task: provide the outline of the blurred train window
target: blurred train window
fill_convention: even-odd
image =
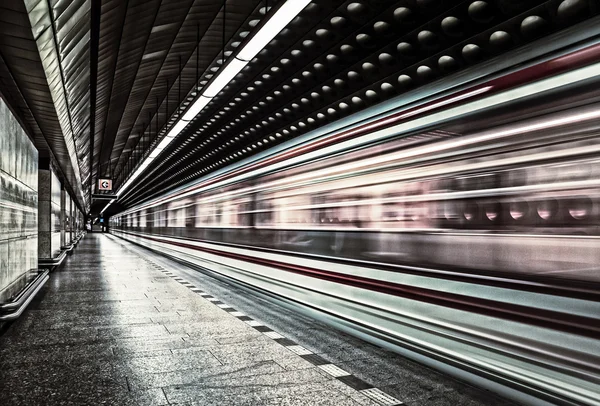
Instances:
[[[329,223],[329,218],[333,217],[331,210],[322,206],[327,204],[327,195],[324,193],[316,193],[311,196],[311,206],[317,206],[313,209],[312,218],[312,222],[315,224],[320,225]]]
[[[341,206],[339,205],[332,209],[335,222],[336,221],[338,226],[351,227],[361,227],[361,221],[359,217],[359,206],[355,203],[361,201],[362,197],[359,195],[350,195],[348,196],[340,196],[334,197],[333,201],[340,203],[345,203]]]
[[[528,173],[526,168],[521,169],[515,169],[508,171],[505,175],[506,187],[516,187],[525,186],[528,181]]]
[[[198,203],[196,207],[196,219],[195,223],[196,227],[213,227],[221,225],[223,210],[221,202],[209,201],[203,201]]]
[[[167,223],[167,227],[185,227],[185,209],[182,204],[182,202],[174,202],[169,204],[167,212],[168,214]]]
[[[498,179],[498,175],[494,173],[487,173],[483,174],[472,175],[467,178],[467,188],[463,190],[473,191],[489,189],[496,188],[500,186]]]
[[[400,221],[404,220],[404,206],[402,202],[387,202],[383,204],[382,217],[382,221],[386,222],[393,221]],[[385,197],[389,199],[389,195]]]
[[[471,177],[461,177],[456,179],[457,190],[461,191],[465,191],[476,190],[477,186],[475,180]]]
[[[139,227],[141,227],[145,228],[147,225],[146,210],[142,210],[140,214],[139,221]]]
[[[250,202],[247,197],[232,197],[215,206],[215,220],[217,225],[228,227],[234,227],[247,226],[251,224]],[[217,217],[217,210],[222,209],[220,218]]]
[[[368,198],[360,194],[355,194],[358,188],[352,188],[349,190],[345,190],[329,193],[318,193],[312,196],[311,200],[313,208],[312,213],[307,210],[304,215],[307,220],[314,224],[324,226],[347,227],[363,227],[363,223],[369,219],[369,206],[360,203]]]
[[[592,165],[587,162],[576,162],[572,163],[558,166],[557,170],[559,174],[557,178],[561,181],[576,181],[589,179],[591,175],[592,171]]]
[[[492,173],[487,173],[482,175],[479,179],[479,189],[488,189],[499,188],[501,185],[500,179],[500,175],[498,173],[494,172]]]
[[[541,184],[551,183],[557,180],[560,169],[555,166],[541,166],[531,170],[530,179],[530,183]]]
[[[405,225],[405,227],[414,228],[423,228],[429,225],[429,220],[434,217],[435,214],[432,206],[429,202],[416,199],[405,204],[405,214],[404,218],[409,221]],[[433,186],[435,182],[429,181],[418,181],[406,185],[406,196],[418,198],[418,197],[429,193],[429,189]]]
[[[215,226],[220,226],[222,222],[223,210],[223,203],[221,202],[216,202],[215,204],[214,202],[213,216],[212,225]]]
[[[157,209],[155,213],[156,225],[158,227],[166,227],[167,220],[167,216],[166,211],[164,205],[160,205]]]
[[[212,207],[211,203],[206,203],[201,200],[199,195],[196,202],[196,216],[195,227],[202,227],[210,225],[212,213],[211,212]]]
[[[235,214],[237,204],[234,199],[229,199],[222,202],[221,207],[221,216],[219,220],[219,225],[224,227],[229,226],[237,226],[237,217]]]
[[[310,200],[309,196],[303,193],[304,194],[296,194],[289,196],[279,197],[274,200],[276,207],[274,222],[280,227],[285,227],[286,225],[295,226],[302,224],[307,224],[311,222]]]
[[[444,192],[456,191],[458,188],[457,179],[453,178],[445,178],[441,179],[437,180],[439,181],[433,183],[435,191]]]
[[[396,222],[409,220],[406,216],[406,204],[403,200],[405,193],[401,192],[396,193],[386,193],[382,196],[384,200],[381,210],[381,221],[385,223],[386,222]],[[397,224],[393,224],[392,227],[397,227]]]
[[[256,217],[257,225],[273,225],[273,210],[274,206],[272,200],[272,199],[267,200],[263,199],[259,196],[257,204],[257,210]]]
[[[243,202],[238,205],[237,214],[237,225],[240,226],[250,226],[251,224],[251,203],[248,201],[244,201],[246,202]]]
[[[418,222],[424,218],[426,209],[421,202],[411,202],[406,205],[406,219],[412,222]]]
[[[460,217],[460,207],[458,202],[454,200],[448,200],[442,203],[443,211],[443,218],[450,221],[457,221]],[[441,216],[437,217],[441,219]]]
[[[154,210],[152,207],[147,209],[147,215],[146,217],[147,227],[151,227],[150,228],[154,227]]]

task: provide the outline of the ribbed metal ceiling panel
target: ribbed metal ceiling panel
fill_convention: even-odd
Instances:
[[[77,198],[85,202],[84,207],[89,206],[89,188],[90,130],[89,126],[90,106],[90,68],[89,64],[90,0],[26,0],[25,4],[40,56],[56,111],[71,164],[74,169],[76,183],[72,186],[79,191]]]
[[[140,62],[137,71],[132,72],[135,76],[132,90],[128,98],[127,107],[119,124],[116,141],[111,156],[115,168],[118,164],[121,153],[126,144],[136,143],[139,133],[145,129],[149,122],[148,113],[155,115],[157,108],[157,97],[161,102],[166,94],[166,81],[170,80],[172,85],[178,75],[177,70],[170,70],[167,61],[169,56],[173,57],[171,50],[178,45],[177,39],[185,19],[194,15],[193,0],[180,0],[161,4],[157,16],[149,30],[149,36]],[[175,56],[175,60],[180,57],[184,60],[187,55],[183,54],[184,50]],[[207,20],[211,18],[210,10],[205,10]],[[135,123],[139,119],[141,123]],[[217,9],[218,5],[212,7]]]
[[[120,0],[108,0],[102,2],[101,7],[100,25],[102,29],[99,35],[97,66],[96,93],[95,131],[94,138],[93,153],[92,178],[95,180],[98,176],[98,172],[103,170],[100,157],[104,140],[104,135],[110,104],[111,92],[113,87],[114,73],[119,53],[119,46],[122,35],[128,2]]]
[[[129,98],[138,68],[143,56],[155,20],[160,6],[161,0],[130,0],[128,2],[119,45],[117,49],[112,49],[117,55],[116,65],[112,73],[113,77],[108,100],[109,107],[103,133],[101,135],[103,148],[100,154],[100,164],[108,163],[111,158],[111,152],[119,145],[115,145],[115,137],[124,112],[127,107]],[[102,42],[104,28],[101,21],[100,41]]]
[[[226,42],[239,31],[239,27],[247,22],[250,15],[258,11],[261,0],[228,0],[226,6],[225,29],[223,33],[223,0],[164,0],[159,2],[146,2],[142,11],[135,2],[130,1],[126,7],[109,1],[103,2],[100,29],[100,43],[98,73],[98,101],[94,154],[99,173],[108,176],[120,174],[134,151],[139,151],[151,142],[150,129],[156,134],[157,120],[160,127],[175,113],[180,102],[196,85],[196,71],[202,74],[221,52],[223,47],[223,35]],[[123,27],[117,39],[113,32],[118,25]],[[112,76],[110,70],[111,62],[115,65]],[[111,61],[103,61],[104,52]]]
[[[41,158],[48,158],[53,161],[61,179],[71,194],[76,197],[79,206],[84,209],[85,205],[78,179],[79,171],[76,158],[72,160],[67,141],[63,136],[59,115],[55,106],[50,86],[56,86],[49,78],[44,70],[44,66],[36,38],[48,38],[44,30],[51,26],[52,19],[42,10],[34,8],[35,4],[21,0],[4,0],[0,4],[0,88],[4,97],[25,126],[28,133],[32,136]],[[31,20],[35,22],[36,30],[33,32]],[[65,110],[61,110],[61,115],[65,115]],[[54,64],[52,68],[56,69],[58,65]],[[27,10],[34,10],[31,15]],[[90,115],[88,111],[83,118]],[[71,147],[75,144],[71,141]]]

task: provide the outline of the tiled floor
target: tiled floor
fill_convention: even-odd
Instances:
[[[324,325],[206,276],[179,264],[111,236],[92,234],[85,237],[62,269],[52,274],[50,280],[23,316],[0,336],[0,405],[379,405],[324,369],[294,352],[291,345],[286,348],[285,343],[298,344],[353,374],[351,379],[367,382],[411,405],[506,405],[510,404],[486,392],[467,386],[393,354],[331,329]],[[294,341],[274,340],[229,310],[222,308],[165,274],[168,270],[176,275],[268,326]]]

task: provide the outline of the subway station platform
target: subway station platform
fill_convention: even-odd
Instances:
[[[0,339],[0,405],[337,405],[507,405],[512,404],[487,391],[474,388],[392,353],[330,328],[321,323],[265,300],[238,286],[233,286],[111,235],[88,234],[64,266],[52,273],[49,281],[19,320],[4,327]]]

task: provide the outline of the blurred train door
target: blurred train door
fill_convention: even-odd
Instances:
[[[336,256],[347,257],[361,257],[365,247],[362,243],[363,232],[361,231],[362,225],[362,219],[359,213],[360,206],[359,202],[363,199],[362,195],[353,195],[337,196],[332,200],[337,204],[333,210],[334,226],[336,228],[331,249]],[[341,205],[338,203],[346,203]]]

